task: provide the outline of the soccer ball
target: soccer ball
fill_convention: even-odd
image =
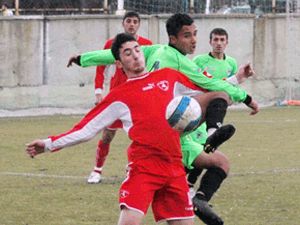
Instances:
[[[166,118],[170,126],[174,129],[181,132],[188,132],[193,130],[198,126],[201,119],[201,108],[199,104],[194,98],[187,96],[177,96],[171,100],[167,106],[166,111]]]

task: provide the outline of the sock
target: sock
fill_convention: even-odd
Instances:
[[[97,167],[95,166],[94,168],[94,172],[98,172],[96,173],[102,174],[102,167]]]
[[[195,168],[191,170],[189,171],[191,172],[189,172],[187,180],[190,187],[193,187],[201,173],[202,173],[203,170],[201,169]]]
[[[107,156],[109,152],[110,144],[103,143],[103,142],[101,139],[98,143],[98,146],[96,154],[96,166],[94,167],[102,168],[106,159]]]
[[[218,190],[220,186],[223,181],[227,176],[227,175],[223,169],[216,167],[212,168],[209,168],[206,172],[204,176],[202,178],[200,186],[197,192],[198,197],[201,196],[206,198],[203,200],[209,201],[212,197],[214,193]]]
[[[217,98],[217,99],[212,100],[208,105],[206,112],[206,120],[208,135],[210,135],[218,128],[222,125],[224,118],[225,117],[228,105],[227,101],[221,98]],[[216,129],[214,130],[209,130],[213,128]]]

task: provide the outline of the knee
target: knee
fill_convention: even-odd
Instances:
[[[102,142],[105,144],[109,144],[113,139],[115,135],[115,132],[117,131],[111,130],[104,130],[102,136]]]
[[[216,156],[214,162],[215,160],[215,165],[213,166],[218,167],[221,169],[227,174],[229,173],[230,168],[230,164],[229,160],[227,156],[221,152],[217,150],[212,154],[216,154]]]

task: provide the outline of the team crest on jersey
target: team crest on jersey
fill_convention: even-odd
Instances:
[[[119,192],[120,196],[120,198],[126,198],[129,194],[129,192],[125,190],[120,190],[120,194]]]
[[[161,90],[166,91],[169,89],[169,82],[165,80],[158,82],[157,85]]]

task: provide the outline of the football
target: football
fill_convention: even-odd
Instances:
[[[177,96],[171,100],[167,106],[166,111],[166,118],[169,124],[172,128],[181,132],[188,132],[194,130],[199,125],[201,118],[201,108],[199,104],[194,98],[187,96]]]

